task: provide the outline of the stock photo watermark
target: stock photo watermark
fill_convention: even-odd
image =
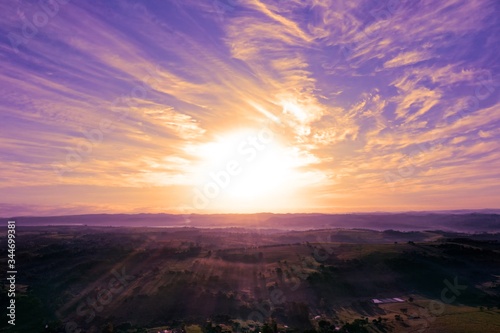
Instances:
[[[12,49],[15,53],[19,53],[19,47],[22,45],[26,46],[30,40],[34,39],[44,27],[48,25],[53,18],[58,14],[64,5],[68,4],[71,0],[39,0],[37,3],[39,8],[33,13],[28,15],[20,8],[17,9],[17,14],[20,21],[20,26],[18,30],[9,32],[7,36],[9,40]]]
[[[349,60],[359,46],[364,44],[377,37],[381,33],[380,29],[375,29],[372,31],[368,31],[368,28],[361,29],[357,28],[356,32],[362,37],[355,42],[347,44],[340,45],[335,58],[330,62],[326,62],[322,64],[323,69],[325,69],[329,75],[335,73],[335,69],[342,61],[346,62],[347,66],[352,67],[351,63]],[[384,23],[387,27],[392,18],[393,18],[407,1],[408,0],[389,0],[380,8],[370,10],[369,13],[373,20],[371,25],[378,23]],[[344,18],[341,24],[346,25],[348,18]]]
[[[246,168],[260,156],[266,149],[270,145],[274,142],[277,136],[285,131],[284,126],[278,118],[271,118],[260,129],[251,134],[247,135],[245,139],[241,139],[236,145],[235,149],[228,152],[231,156],[226,158],[223,164],[223,167],[208,173],[209,180],[205,181],[201,186],[196,186],[192,189],[193,193],[190,203],[182,206],[181,211],[183,212],[181,215],[186,225],[190,225],[193,212],[201,211],[209,207],[210,203],[218,197],[222,192],[228,188],[233,180],[244,175]]]
[[[230,159],[225,163],[225,167],[221,170],[209,173],[211,180],[204,184],[202,188],[194,188],[193,207],[199,210],[207,207],[210,201],[218,197],[222,190],[226,189],[230,184],[232,179],[243,172],[245,164],[249,164],[253,162],[261,151],[265,150],[267,146],[273,142],[275,134],[269,127],[263,127],[255,135],[251,135],[238,144],[236,151],[236,157]],[[244,162],[240,162],[243,158]]]
[[[287,293],[294,292],[298,290],[300,286],[310,276],[303,270],[314,267],[314,263],[323,263],[331,257],[334,253],[334,249],[340,245],[329,242],[332,240],[328,237],[322,240],[319,235],[316,235],[317,245],[309,244],[306,246],[314,248],[310,257],[302,257],[299,264],[287,265],[287,275],[280,266],[276,268],[276,287],[269,290],[269,295],[267,299],[253,305],[253,311],[247,315],[247,321],[251,321],[259,323],[265,323],[267,319],[271,318],[274,310],[278,306],[285,304],[287,300]],[[281,288],[277,286],[279,282],[283,283],[286,288]]]
[[[148,75],[144,77],[142,81],[131,89],[128,94],[124,94],[111,102],[111,110],[124,105],[128,108],[118,111],[119,115],[113,119],[107,118],[101,118],[98,125],[94,128],[90,129],[84,129],[81,133],[83,137],[74,147],[67,147],[66,150],[65,160],[62,162],[55,162],[51,165],[55,174],[61,178],[67,173],[81,165],[85,159],[87,159],[98,146],[102,144],[107,135],[111,135],[117,128],[120,123],[124,123],[130,116],[130,109],[138,105],[136,100],[141,99],[146,99],[155,89],[155,87],[161,83],[161,73],[165,69],[159,64],[152,70],[148,68]]]
[[[425,332],[436,319],[440,315],[444,314],[446,307],[446,305],[449,305],[457,301],[457,299],[464,291],[468,289],[468,286],[466,285],[459,284],[457,275],[455,276],[452,283],[447,279],[443,280],[444,286],[440,293],[440,300],[430,300],[426,307],[419,309],[418,314],[414,316],[417,318],[415,322],[421,327],[417,332],[421,333]]]
[[[227,14],[233,12],[238,4],[239,0],[213,0],[212,3],[213,12],[216,14],[217,19],[221,22],[223,22]]]
[[[417,144],[415,149],[409,154],[403,157],[397,169],[392,171],[386,171],[384,174],[384,179],[394,192],[396,184],[401,183],[405,180],[416,175],[423,168],[415,159],[438,149],[440,145],[445,144],[447,137],[439,137],[431,142],[421,143]],[[465,102],[465,106],[460,108],[457,112],[447,117],[443,116],[442,120],[447,127],[468,117],[480,108],[480,102],[485,100],[494,94],[498,85],[494,81],[490,71],[485,71],[476,77],[475,86],[473,95],[468,97]]]
[[[7,312],[8,324],[12,326],[16,326],[16,277],[17,273],[16,254],[16,221],[12,220],[7,222],[7,268],[8,268],[6,272],[8,285],[7,294],[8,300]]]
[[[135,276],[127,274],[124,266],[119,270],[113,269],[108,278],[108,283],[99,286],[98,290],[80,297],[85,300],[80,302],[76,308],[76,314],[70,314],[64,317],[63,321],[66,333],[80,333],[90,329],[95,318],[100,313],[116,299],[122,293],[123,293],[136,278]],[[61,310],[56,312],[59,318],[63,318]]]

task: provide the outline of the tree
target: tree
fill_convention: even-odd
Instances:
[[[113,333],[114,331],[114,329],[112,323],[108,323],[103,327],[102,332],[103,333]]]
[[[277,333],[278,331],[278,327],[276,321],[273,319],[271,323],[272,328],[273,332],[273,333]]]
[[[354,323],[347,323],[343,325],[339,331],[339,332],[344,333],[367,333],[369,332],[365,326],[367,322],[363,319],[357,319],[352,322]]]
[[[320,320],[318,323],[319,327],[319,331],[323,333],[332,332],[333,330],[332,324],[328,321],[324,320]]]
[[[281,268],[279,267],[275,269],[277,270],[276,271],[278,279],[282,282],[283,280],[283,272]]]
[[[208,333],[212,333],[214,331],[213,326],[211,321],[208,321],[205,326],[204,328],[204,332]]]
[[[265,323],[262,327],[262,331],[260,332],[265,333],[273,333],[273,329],[271,327],[268,323]]]

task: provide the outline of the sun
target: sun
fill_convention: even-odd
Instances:
[[[197,170],[198,177],[193,194],[193,206],[198,209],[219,210],[240,212],[259,211],[274,209],[280,205],[286,199],[289,205],[297,180],[297,163],[293,148],[285,146],[273,129],[265,126],[259,129],[243,129],[224,134],[211,142],[201,145],[198,150],[198,154],[202,162]]]

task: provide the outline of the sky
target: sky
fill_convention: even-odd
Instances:
[[[0,216],[81,214],[86,213],[151,213],[356,212],[500,208],[500,2],[495,0],[451,0],[447,1],[241,0],[89,1],[43,0],[39,1],[2,1],[0,28]]]

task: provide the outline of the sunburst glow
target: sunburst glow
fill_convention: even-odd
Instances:
[[[199,166],[199,177],[196,181],[197,185],[194,194],[194,204],[201,208],[215,208],[228,205],[234,209],[243,209],[253,207],[263,207],[280,197],[287,197],[293,190],[300,180],[300,174],[295,168],[301,164],[300,158],[293,149],[285,147],[277,138],[276,134],[269,127],[264,127],[258,130],[243,129],[220,136],[213,141],[202,145],[198,149],[198,153],[203,159]]]

